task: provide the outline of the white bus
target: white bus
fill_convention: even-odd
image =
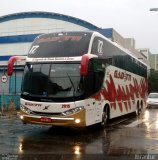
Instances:
[[[146,107],[147,87],[147,66],[143,63],[131,53],[112,42],[102,35],[97,32],[67,32],[63,33],[58,33],[44,34],[37,37],[34,41],[26,57],[11,57],[8,64],[8,75],[12,75],[14,62],[19,59],[25,59],[25,66],[21,90],[20,117],[23,123],[41,124],[61,126],[70,126],[81,127],[88,126],[99,123],[106,125],[109,119],[117,117],[134,112],[138,113]]]

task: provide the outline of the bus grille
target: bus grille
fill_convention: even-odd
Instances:
[[[60,113],[48,113],[42,112],[32,111],[32,115],[33,114],[41,116],[57,116],[62,114]]]

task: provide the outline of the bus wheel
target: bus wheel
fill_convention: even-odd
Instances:
[[[142,100],[141,102],[141,110],[142,112],[144,108],[144,104]]]
[[[140,102],[137,102],[136,113],[136,114],[138,117],[141,113],[141,109],[139,103]]]
[[[103,111],[102,118],[102,126],[105,127],[107,126],[109,119],[109,106],[105,106]]]

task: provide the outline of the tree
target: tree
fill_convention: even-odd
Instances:
[[[158,71],[156,71],[153,69],[151,69],[150,72],[148,79],[148,90],[149,94],[151,92],[158,92]]]

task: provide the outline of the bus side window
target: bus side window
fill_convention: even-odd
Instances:
[[[94,72],[90,71],[88,71],[88,73],[86,77],[85,78],[84,83],[85,93],[86,97],[88,97],[94,93]]]
[[[102,86],[105,73],[105,65],[103,64],[103,60],[101,59],[91,59],[89,63],[88,74],[86,77],[85,82],[86,95],[87,96],[94,94],[100,90]]]
[[[105,73],[105,65],[103,64],[103,60],[101,59],[96,59],[94,62],[94,92],[98,92],[101,88],[102,86]]]
[[[94,91],[97,92],[101,89],[103,82],[104,77],[104,73],[100,71],[98,72],[96,72],[94,76],[95,83],[94,84]]]

